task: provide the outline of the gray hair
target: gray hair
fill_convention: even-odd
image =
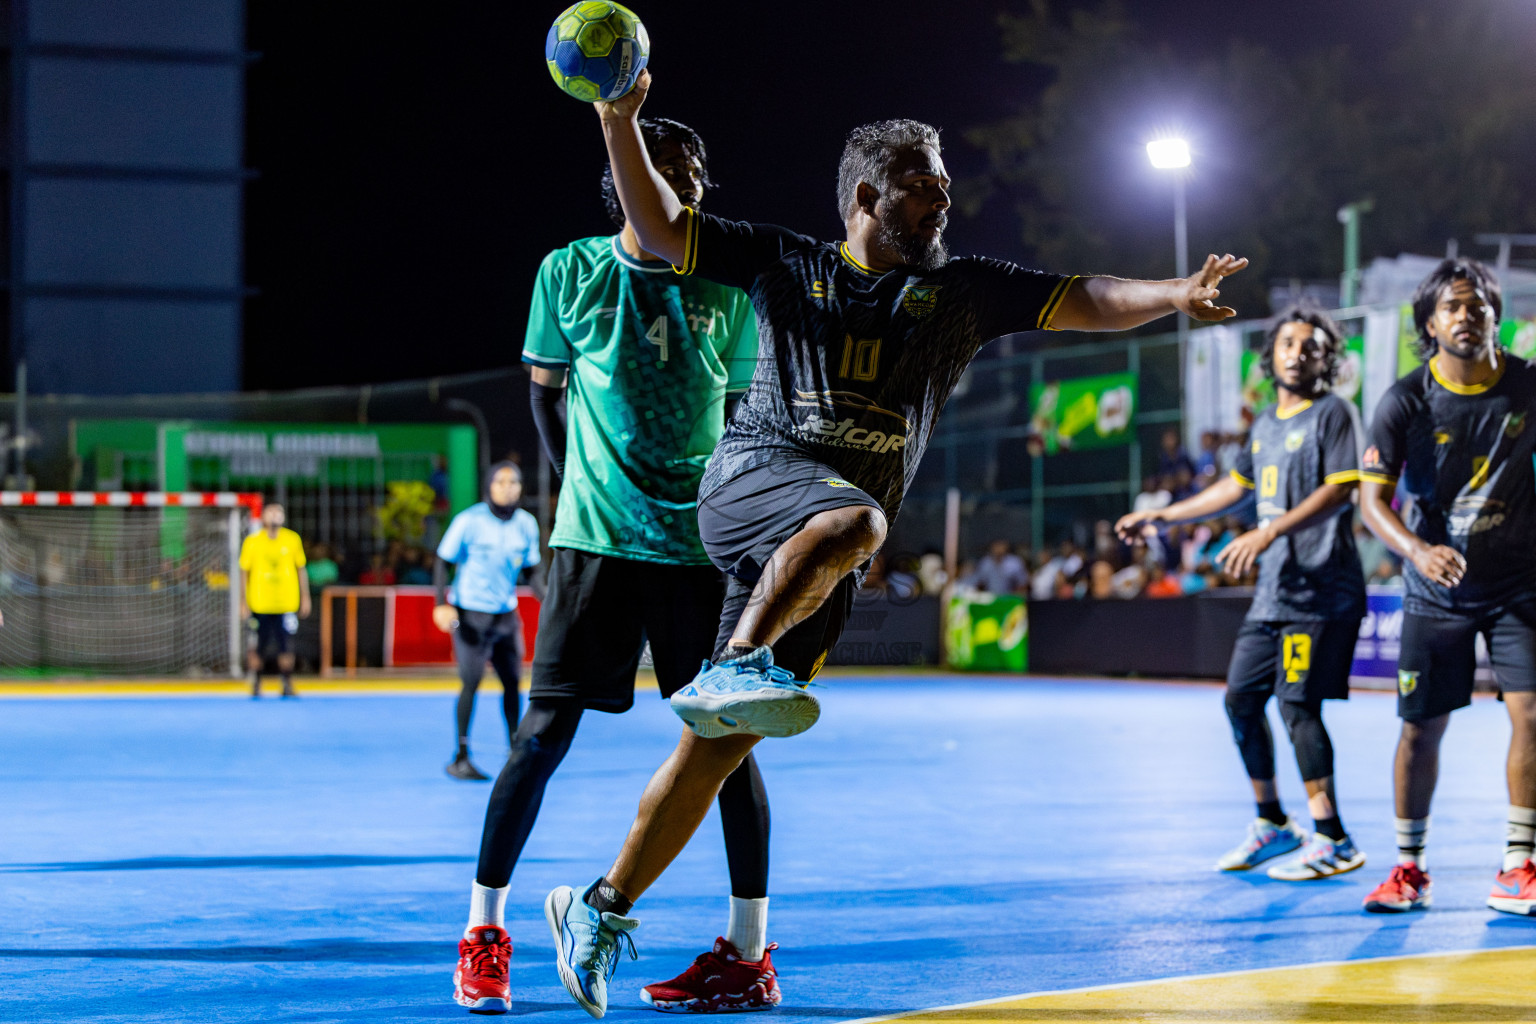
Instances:
[[[891,181],[891,166],[901,152],[923,145],[931,146],[941,152],[939,130],[922,122],[906,119],[896,119],[876,122],[855,128],[848,136],[839,164],[837,195],[840,215],[846,220],[855,209],[858,184],[866,183],[884,192]]]

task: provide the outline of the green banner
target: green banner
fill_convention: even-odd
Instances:
[[[1138,382],[1133,374],[1119,373],[1037,384],[1031,387],[1032,429],[1043,441],[1046,454],[1054,454],[1060,451],[1115,446],[1129,443],[1138,399]]]
[[[947,660],[950,667],[965,670],[1024,671],[1027,665],[1028,620],[1026,604],[1021,597],[1010,595],[992,595],[980,592],[962,592],[951,597],[948,610]]]

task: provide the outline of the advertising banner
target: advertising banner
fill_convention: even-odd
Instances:
[[[950,667],[961,670],[1024,671],[1027,665],[1028,617],[1024,598],[1012,595],[994,595],[977,591],[962,591],[951,597],[947,617],[947,660]]]
[[[1031,429],[1042,439],[1046,455],[1061,451],[1129,444],[1139,388],[1135,377],[1127,372],[1060,381],[1036,383],[1031,389]]]

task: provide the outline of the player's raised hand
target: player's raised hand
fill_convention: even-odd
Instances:
[[[1245,268],[1249,260],[1228,254],[1220,257],[1210,254],[1201,269],[1183,281],[1185,286],[1175,298],[1174,303],[1180,311],[1194,319],[1207,322],[1221,321],[1237,315],[1234,308],[1216,305],[1220,295],[1219,286],[1223,279]]]
[[[597,101],[593,104],[601,120],[606,121],[624,121],[636,117],[646,97],[652,78],[650,70],[642,70],[631,90],[612,102]]]
[[[1421,574],[1435,583],[1447,588],[1458,586],[1464,577],[1467,568],[1465,558],[1453,548],[1443,545],[1435,545],[1423,549],[1413,555],[1411,561]]]

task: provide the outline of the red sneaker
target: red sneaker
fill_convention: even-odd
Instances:
[[[475,1013],[500,1014],[508,1012],[510,1005],[509,968],[512,946],[506,932],[500,926],[479,926],[466,934],[459,942],[459,960],[454,976],[456,1002]]]
[[[1364,901],[1364,910],[1381,913],[1394,913],[1428,908],[1431,904],[1431,881],[1429,875],[1414,864],[1396,864],[1388,879],[1371,892]]]
[[[644,987],[640,997],[661,1012],[692,1013],[733,1012],[767,1010],[780,1003],[782,997],[770,951],[777,948],[777,943],[767,946],[760,961],[743,961],[736,947],[722,937],[717,939],[712,950],[697,957],[691,966],[676,978]]]
[[[1486,904],[1493,909],[1509,913],[1524,915],[1536,915],[1536,864],[1529,859],[1521,866],[1497,875],[1494,885]]]

